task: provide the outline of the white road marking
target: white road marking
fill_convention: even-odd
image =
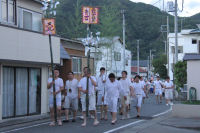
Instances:
[[[157,117],[165,114],[171,111],[172,111],[172,106],[170,106],[170,109],[166,111],[152,116],[153,117]]]
[[[30,126],[19,128],[17,128],[12,130],[1,132],[0,133],[8,133],[21,130],[28,129],[29,128],[36,127],[44,125],[50,124],[50,122],[44,122],[46,123],[42,123]],[[69,118],[69,120],[72,120],[74,118]],[[78,116],[76,117],[80,117],[82,116]]]
[[[133,122],[119,127],[105,132],[103,133],[110,133],[121,129],[135,124],[145,121],[146,120],[140,120]]]
[[[35,127],[48,124],[51,122],[45,122],[47,123],[42,123],[30,126],[19,128],[7,131],[3,132],[0,133],[8,133],[17,131],[22,130],[29,128]]]
[[[134,125],[141,122],[146,121],[144,120],[138,120],[140,121],[136,121],[122,126],[108,131],[104,132],[105,133],[111,133],[118,130],[122,129],[129,126]],[[172,105],[169,110],[163,112],[152,116],[153,118],[154,116],[154,118],[165,114],[171,111],[172,111]]]

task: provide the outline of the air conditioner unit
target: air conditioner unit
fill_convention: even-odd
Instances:
[[[167,3],[168,9],[167,7],[168,11],[169,12],[174,12],[175,11],[174,2],[172,1],[168,1]]]

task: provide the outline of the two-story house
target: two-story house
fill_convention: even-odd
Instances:
[[[76,77],[79,81],[82,78],[83,74],[83,68],[87,66],[87,57],[85,55],[85,47],[81,41],[77,40],[68,39],[64,38],[61,38],[61,45],[65,51],[66,52],[68,53],[69,57],[68,59],[61,59],[61,76],[64,81],[68,80],[67,79],[67,75],[69,71],[72,71],[74,73],[75,79]],[[92,58],[90,58],[90,68],[93,74],[94,70],[94,59]]]
[[[183,61],[183,58],[185,54],[190,53],[200,53],[200,37],[197,33],[193,32],[196,30],[192,29],[187,29],[189,30],[183,30],[179,33],[178,34],[178,59],[179,61]],[[171,80],[173,80],[174,63],[175,59],[175,35],[174,33],[170,33],[168,37],[169,37],[169,75]]]
[[[50,53],[48,36],[42,35],[42,20],[43,14],[42,9],[42,5],[40,0],[0,0],[0,120],[2,119],[39,114],[48,113],[48,96],[47,83],[49,70],[50,60]],[[60,38],[53,35],[52,39],[52,43],[54,59],[54,64],[60,64]]]
[[[121,73],[124,69],[124,67],[123,65],[125,60],[125,69],[128,73],[128,78],[131,78],[131,51],[125,49],[125,58],[123,58],[123,44],[119,37],[113,37],[111,38],[107,37],[103,37],[99,39],[98,43],[98,47],[94,48],[93,46],[91,49],[91,57],[95,58],[94,59],[94,64],[95,74],[98,76],[100,73],[100,69],[101,67],[105,67],[106,69],[107,75],[112,72],[113,73],[117,76],[115,77],[121,77]],[[87,55],[88,48],[87,46],[85,51],[86,51],[85,55]]]

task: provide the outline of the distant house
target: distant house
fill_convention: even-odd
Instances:
[[[74,72],[75,77],[80,80],[83,75],[83,68],[86,67],[87,67],[87,57],[85,55],[85,48],[81,41],[69,39],[63,38],[61,38],[61,72],[61,76],[65,82],[67,79],[67,73],[70,71]],[[94,59],[92,58],[90,58],[90,68],[92,72],[93,74],[94,72]]]
[[[199,33],[200,35],[200,29],[190,29],[186,30],[182,30],[179,34],[178,32],[178,60],[181,61],[182,61],[185,54],[190,53],[200,53],[200,38]],[[170,33],[168,37],[169,37],[169,75],[171,80],[173,80],[174,63],[175,59],[175,35],[174,33]]]
[[[124,68],[123,64],[125,59],[125,69],[128,73],[128,78],[132,77],[131,76],[131,51],[130,51],[126,49],[125,52],[125,58],[123,58],[123,44],[119,37],[113,37],[111,38],[107,37],[103,37],[99,39],[98,47],[96,48],[91,48],[91,57],[95,58],[94,59],[95,74],[98,75],[100,74],[100,68],[105,66],[107,74],[112,73],[113,73],[117,76],[115,77],[121,77],[121,73],[124,69]],[[85,55],[87,54],[88,48],[87,46]]]
[[[139,75],[143,77],[147,78],[148,74],[148,71],[145,69],[141,67],[139,68],[139,72],[140,74]],[[131,69],[131,76],[134,77],[137,75],[137,66],[132,66]]]
[[[41,1],[37,0],[0,0],[0,66],[0,120],[5,119],[23,116],[26,116],[44,114],[49,111],[48,106],[48,95],[47,84],[49,69],[49,65],[51,64],[49,44],[49,40],[48,36],[43,35],[42,30],[42,22],[43,14]],[[53,59],[55,64],[60,64],[60,38],[56,36],[52,36]]]
[[[188,91],[187,96],[189,101],[190,94],[190,90],[191,88],[195,88],[196,90],[196,97],[197,99],[195,100],[200,100],[200,77],[199,79],[200,71],[200,54],[185,54],[184,59],[186,62],[187,60],[187,93]]]
[[[139,66],[140,76],[142,76],[146,78],[148,77],[148,73],[149,61],[147,60],[140,60],[139,63],[140,68]],[[132,61],[131,72],[133,78],[137,73],[137,60],[134,60]]]

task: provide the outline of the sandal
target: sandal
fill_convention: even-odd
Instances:
[[[51,126],[55,126],[55,122],[52,122],[48,125]]]
[[[60,119],[58,122],[59,127],[60,126],[62,126],[62,121]]]

